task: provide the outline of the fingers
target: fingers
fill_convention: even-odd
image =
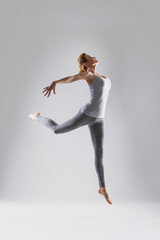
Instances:
[[[42,93],[47,92],[43,95],[46,96],[49,92],[48,88],[50,88],[48,86],[42,89],[44,89],[42,92]]]
[[[45,90],[41,93],[45,93],[43,92],[47,91],[49,90]]]
[[[53,89],[53,93],[56,94],[55,91],[55,89]]]
[[[47,89],[48,87],[48,86],[44,88],[42,89]]]
[[[48,87],[44,87],[46,88],[42,88],[46,90],[42,90],[44,91],[42,93],[46,91],[48,91]]]
[[[52,91],[48,91],[48,96],[46,97],[49,97],[51,92]]]
[[[44,95],[45,96],[48,94],[47,98],[48,97],[49,97],[51,93],[51,90],[44,90],[47,91]]]
[[[51,89],[51,90],[49,88],[51,87],[47,87],[43,88],[44,90],[42,92],[42,93],[47,92],[43,95],[46,96],[48,94],[47,98],[48,97],[49,97],[51,93],[51,91],[52,89],[53,91],[53,93],[56,94],[55,92],[55,88]]]
[[[44,96],[46,96],[48,93],[48,91],[47,91]]]

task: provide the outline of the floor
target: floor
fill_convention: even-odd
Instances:
[[[100,205],[97,204],[71,203],[64,202],[60,203],[42,203],[4,202],[0,201],[0,239],[5,240],[52,240],[50,239],[60,240],[64,239],[75,240],[94,240],[99,239],[104,240],[108,239],[113,240],[156,240],[160,240],[160,204],[156,202],[126,203],[115,203],[111,205],[104,203]]]

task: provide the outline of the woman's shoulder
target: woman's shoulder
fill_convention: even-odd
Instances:
[[[105,79],[109,77],[101,75],[101,77],[105,78]]]
[[[98,76],[106,79],[107,78],[109,77],[102,75],[101,75],[97,73],[95,74]]]

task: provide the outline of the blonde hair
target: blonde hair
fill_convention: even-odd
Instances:
[[[86,58],[85,57],[86,53],[83,53],[78,57],[77,64],[80,70],[79,69],[79,73],[81,72],[85,72],[83,71],[87,70],[86,66],[84,66],[83,63],[87,62]],[[83,66],[83,69],[82,67]]]
[[[78,57],[77,64],[80,70],[79,69],[79,73],[84,72],[88,69],[87,68],[85,65],[82,64],[88,61],[86,59],[85,57],[86,53],[83,53]],[[99,76],[104,78],[108,78],[107,77],[102,75],[96,74]],[[83,69],[82,67],[83,65]]]

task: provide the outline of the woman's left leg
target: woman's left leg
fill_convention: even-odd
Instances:
[[[42,116],[38,116],[37,115],[36,120],[45,126],[51,129],[55,134],[59,134],[71,131],[78,128],[83,126],[86,125],[93,123],[95,120],[95,118],[87,115],[83,113],[83,112],[79,110],[79,112],[73,116],[73,117],[66,121],[60,124],[59,124],[53,120],[47,117]]]

